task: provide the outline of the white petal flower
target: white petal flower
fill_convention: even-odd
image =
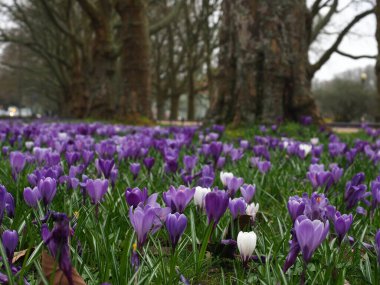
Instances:
[[[311,151],[312,149],[312,146],[308,144],[300,144],[299,147],[300,150],[304,151],[306,157]]]
[[[316,145],[319,143],[319,138],[315,137],[310,139],[311,144]]]
[[[228,172],[223,172],[223,170],[220,174],[220,178],[222,182],[223,186],[227,186],[229,180],[235,176],[232,173]]]
[[[197,186],[195,189],[194,200],[194,204],[199,207],[204,208],[205,204],[205,197],[207,193],[211,192],[211,189],[209,188],[202,188],[204,187]]]
[[[252,255],[256,247],[257,237],[255,233],[253,231],[249,232],[244,232],[240,231],[237,238],[237,244],[240,254],[242,257],[243,261],[245,261],[249,259]]]
[[[248,205],[246,209],[246,214],[251,216],[251,219],[254,220],[255,220],[256,215],[259,209],[259,203],[255,204],[256,203],[252,203]]]

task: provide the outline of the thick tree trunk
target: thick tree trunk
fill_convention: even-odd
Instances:
[[[308,11],[304,0],[275,0],[271,1],[257,0],[241,0],[231,1],[225,0],[222,5],[223,13],[222,25],[220,33],[220,56],[219,60],[220,70],[217,80],[218,93],[216,100],[212,103],[210,115],[217,122],[238,124],[260,120],[266,122],[275,122],[278,117],[295,120],[302,115],[311,115],[318,117],[316,106],[310,95],[310,78],[308,74],[308,27],[307,23]]]
[[[377,107],[379,111],[380,105],[380,0],[377,0],[376,3],[376,9],[375,11],[377,23],[376,30],[376,38],[378,46],[378,54],[375,68],[375,72],[377,80]],[[379,122],[380,120],[380,113],[378,112],[377,111],[376,121]]]
[[[170,99],[170,120],[178,120],[179,108],[179,96],[176,94],[172,94],[171,98]]]
[[[122,73],[124,89],[123,94],[120,99],[119,104],[118,116],[122,118],[127,117],[133,119],[137,116],[144,116],[150,118],[152,117],[150,95],[151,89],[150,66],[149,57],[150,59],[150,51],[149,28],[147,14],[147,5],[145,0],[120,0],[116,8],[122,20],[122,53],[121,57],[122,63]]]
[[[192,121],[194,121],[195,117],[195,100],[194,75],[192,70],[190,68],[188,78],[188,96],[187,120]]]

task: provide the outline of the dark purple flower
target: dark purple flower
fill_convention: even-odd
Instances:
[[[113,159],[108,159],[110,160],[104,159],[98,159],[98,162],[99,168],[103,174],[105,178],[105,179],[109,179],[111,174],[111,172],[114,166],[115,162]]]
[[[372,208],[375,209],[380,203],[380,182],[377,178],[377,180],[371,182],[370,186],[371,190],[372,198]]]
[[[166,227],[170,237],[171,242],[173,249],[175,248],[180,238],[184,232],[186,228],[187,224],[187,220],[186,216],[182,214],[176,213],[173,214],[169,213],[166,219]]]
[[[239,198],[231,199],[230,197],[229,204],[229,209],[234,220],[235,219],[239,216],[237,215],[241,215],[245,214],[246,209],[247,205],[243,198]]]
[[[371,204],[365,199],[372,194],[370,192],[366,192],[368,187],[364,184],[360,184],[363,183],[365,178],[364,173],[357,173],[352,179],[352,180],[347,182],[346,184],[344,196],[344,202],[345,200],[347,210],[351,209],[352,208],[357,205],[360,201],[362,201],[367,205]]]
[[[17,231],[13,230],[7,230],[3,232],[2,237],[2,242],[6,252],[7,257],[10,263],[12,263],[12,259],[16,248],[18,243],[19,238],[18,235]]]
[[[330,166],[330,170],[334,183],[338,183],[343,174],[343,168],[341,168],[337,165],[335,164],[331,164]]]
[[[325,239],[329,231],[329,223],[327,220],[325,224],[319,220],[313,220],[313,221],[309,219],[305,216],[301,216],[296,219],[294,230],[296,234],[298,243],[302,252],[303,258],[306,263],[309,262],[314,252],[318,247]]]
[[[76,152],[66,152],[65,157],[69,167],[72,165],[74,165],[80,158],[80,153]]]
[[[217,169],[223,169],[226,162],[226,158],[224,156],[220,156],[217,161],[216,166]]]
[[[177,190],[174,186],[170,186],[170,187],[168,191],[163,193],[163,199],[166,205],[171,208],[173,213],[176,212],[182,213],[193,197],[195,192],[195,188],[190,189],[183,185],[180,185]]]
[[[58,259],[59,268],[61,269],[68,280],[70,285],[74,284],[72,277],[72,267],[70,257],[69,239],[70,233],[69,218],[65,214],[61,213],[55,213],[51,216],[55,222],[54,228],[51,232],[46,224],[43,224],[41,230],[42,239],[48,248],[51,255],[56,259]]]
[[[108,180],[94,179],[96,180],[88,179],[86,182],[86,189],[89,196],[91,200],[92,204],[97,204],[102,200],[103,196],[107,193],[108,189]]]
[[[338,240],[341,242],[349,230],[352,224],[353,220],[352,214],[346,215],[347,214],[340,215],[342,214],[338,211],[336,211],[334,218],[334,225],[335,231],[338,236]]]
[[[138,187],[134,188],[127,188],[125,192],[125,197],[127,202],[129,206],[136,208],[140,203],[145,203],[146,199],[147,201],[148,195],[147,188],[144,187],[141,191]]]
[[[148,171],[150,171],[154,165],[155,161],[156,160],[152,157],[147,157],[143,159],[143,162]]]
[[[246,203],[250,203],[254,196],[256,192],[256,186],[254,185],[248,184],[244,184],[240,187],[240,191]]]
[[[380,229],[379,229],[376,234],[375,237],[375,246],[377,253],[378,260],[379,266],[380,264]]]
[[[45,206],[49,205],[52,201],[55,196],[57,188],[56,180],[53,178],[48,177],[40,180],[38,184],[38,189],[40,194],[42,198],[42,200]]]
[[[23,196],[25,201],[28,206],[35,208],[38,206],[38,201],[42,198],[38,188],[36,187],[35,186],[32,190],[30,187],[28,187],[24,189]]]
[[[300,246],[298,243],[296,235],[294,229],[292,229],[292,235],[293,237],[291,241],[290,242],[290,250],[286,258],[283,268],[284,273],[286,273],[289,268],[295,264],[296,260],[298,255],[301,250]]]
[[[89,165],[94,158],[95,154],[93,151],[87,150],[83,150],[82,153],[82,159],[85,166],[86,168]]]
[[[208,193],[205,197],[205,206],[209,224],[213,221],[214,223],[214,227],[215,227],[225,212],[229,204],[229,198],[228,194],[224,191],[214,189],[214,191]]]

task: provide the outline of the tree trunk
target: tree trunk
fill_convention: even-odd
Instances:
[[[150,98],[151,87],[150,68],[150,64],[149,60],[150,56],[149,27],[147,15],[147,5],[145,0],[120,0],[116,7],[117,11],[121,17],[122,25],[122,53],[121,57],[122,65],[123,88],[124,90],[119,102],[118,116],[122,118],[128,117],[133,119],[137,116],[144,116],[148,118],[152,117]]]
[[[217,79],[218,95],[211,107],[210,116],[218,122],[238,124],[254,122],[258,120],[266,122],[274,122],[280,117],[287,119],[295,120],[302,115],[312,115],[318,117],[316,106],[310,95],[311,79],[308,75],[308,28],[307,23],[308,11],[304,0],[275,0],[271,1],[257,0],[241,0],[231,1],[225,0],[222,5],[223,15],[220,37],[220,54],[219,60],[220,72]]]
[[[169,99],[171,100],[170,103],[170,120],[178,120],[179,102],[179,95],[177,94],[172,94],[171,98]]]
[[[376,0],[376,9],[375,11],[377,23],[376,30],[376,37],[378,48],[378,54],[375,68],[375,72],[377,80],[377,108],[379,111],[380,105],[380,0]],[[380,120],[380,115],[378,111],[375,119],[378,123]]]

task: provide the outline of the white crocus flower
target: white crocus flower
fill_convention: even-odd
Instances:
[[[27,141],[26,140],[25,145],[27,149],[32,149],[34,145],[34,142],[32,141]]]
[[[319,143],[319,138],[315,137],[310,139],[311,144],[316,145]]]
[[[246,209],[246,214],[250,216],[251,216],[252,221],[253,220],[255,220],[256,215],[259,209],[259,203],[255,204],[256,203],[252,203],[248,205]]]
[[[308,144],[300,144],[299,147],[300,150],[304,151],[306,157],[311,151],[312,149],[312,146]]]
[[[195,189],[194,200],[194,204],[199,207],[202,208],[204,208],[205,204],[205,197],[207,193],[211,192],[211,189],[209,188],[205,188],[198,186]]]
[[[257,237],[255,233],[253,231],[249,232],[244,232],[240,231],[237,238],[237,245],[241,256],[244,262],[248,260],[252,255],[256,247]]]
[[[220,174],[220,178],[223,185],[225,188],[228,184],[228,181],[234,177],[234,175],[232,173],[228,172],[223,172],[223,170]]]

